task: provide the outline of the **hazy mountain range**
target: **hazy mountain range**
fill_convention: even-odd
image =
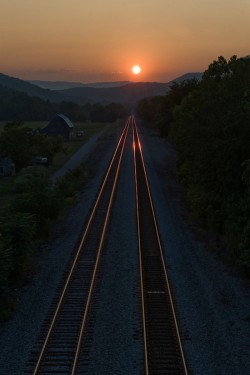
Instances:
[[[45,100],[49,100],[52,102],[60,102],[64,100],[70,100],[70,98],[66,98],[63,94],[51,90],[43,89],[26,81],[16,78],[0,73],[0,85],[4,87],[10,88],[17,91],[23,92],[29,95],[29,96],[38,97]]]
[[[123,86],[130,83],[129,81],[124,81],[106,82],[86,83],[77,82],[59,81],[49,81],[33,80],[28,81],[28,82],[35,85],[45,89],[56,90],[61,90],[74,88],[79,87],[86,87],[101,88],[105,88]]]
[[[114,102],[119,103],[130,104],[146,97],[156,96],[165,94],[173,83],[182,81],[193,78],[201,79],[202,73],[188,73],[177,78],[167,83],[149,82],[140,82],[136,83],[124,81],[120,82],[110,82],[85,84],[72,82],[61,82],[33,81],[29,82],[0,73],[0,85],[6,87],[23,92],[31,96],[36,97],[53,102],[70,101],[80,104],[92,103],[101,103],[106,104]]]

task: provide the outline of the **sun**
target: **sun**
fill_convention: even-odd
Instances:
[[[137,75],[140,74],[141,70],[141,67],[138,65],[134,65],[132,68],[132,70],[133,74]]]

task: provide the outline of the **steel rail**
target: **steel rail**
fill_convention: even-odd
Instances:
[[[143,340],[144,346],[144,363],[145,375],[149,375],[148,359],[147,350],[147,341],[146,326],[145,309],[144,292],[143,294],[144,289],[144,285],[143,278],[141,270],[142,270],[142,250],[141,246],[140,225],[139,205],[138,202],[138,183],[137,172],[136,159],[136,155],[135,150],[136,152],[135,132],[135,128],[133,125],[133,145],[134,167],[135,184],[136,206],[136,216],[137,222],[138,244],[139,259],[140,281],[140,290],[142,314],[143,337],[145,339]]]
[[[154,206],[147,173],[144,159],[140,140],[136,124],[134,116],[132,117],[133,129],[135,129],[136,135],[138,141],[138,145],[142,163],[146,182],[148,195],[149,197],[152,214],[159,247],[160,255],[166,283],[171,308],[174,321],[175,329],[179,347],[184,373],[186,375],[188,375],[188,372],[185,358],[181,340],[180,335],[174,304],[168,275],[167,272],[160,236],[158,228]],[[145,315],[143,318],[144,339],[147,340],[147,330],[145,322],[146,320]],[[141,255],[141,245],[139,245],[140,250],[140,265],[142,264]],[[149,368],[146,369],[146,374],[149,374]],[[145,357],[146,355],[148,358],[147,347],[146,349]],[[140,227],[137,235],[140,237]],[[148,365],[148,359],[144,361]],[[145,301],[143,296],[142,303]],[[143,314],[145,310],[143,306]],[[143,288],[143,281],[142,286]],[[142,292],[143,295],[143,289]],[[137,205],[138,207],[138,202]]]
[[[98,249],[97,257],[92,277],[86,304],[84,311],[83,321],[82,321],[77,347],[73,365],[71,375],[76,375],[77,365],[81,349],[84,331],[91,301],[92,296],[94,288],[94,285],[96,277],[100,259],[106,233],[108,225],[108,221],[110,216],[111,210],[112,205],[117,185],[118,178],[125,145],[127,137],[129,126],[127,126],[125,134],[121,152],[116,172],[113,186],[106,215],[102,233]]]
[[[119,148],[123,138],[127,131],[131,122],[131,117],[129,117],[124,128],[117,145],[105,176],[97,197],[93,208],[85,229],[79,244],[71,267],[62,291],[54,314],[51,322],[46,336],[43,343],[38,359],[37,359],[35,368],[32,375],[38,375],[40,370],[39,370],[49,342],[57,320],[67,292],[70,283],[77,263],[82,252],[82,248],[88,233],[102,195],[105,186],[107,182],[108,178]]]

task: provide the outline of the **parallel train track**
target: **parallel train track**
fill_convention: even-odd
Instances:
[[[42,334],[41,342],[38,344],[28,365],[27,374],[68,374],[72,375],[76,374],[79,357],[81,350],[84,329],[87,317],[102,250],[113,200],[117,184],[120,167],[131,118],[129,118],[117,146],[92,211],[74,258],[72,265],[69,270],[68,275],[55,310],[48,319],[48,323],[43,328],[45,335]]]
[[[143,375],[188,375],[187,371],[176,317],[163,254],[157,223],[138,132],[134,117],[130,116],[123,131],[98,194],[84,232],[78,246],[63,287],[52,310],[47,318],[40,339],[28,364],[26,374],[32,375],[45,374],[50,375],[55,374],[74,375],[81,372],[81,357],[87,341],[85,331],[90,312],[90,306],[96,281],[105,238],[121,165],[125,145],[130,127],[133,133],[133,139],[135,190],[139,259],[142,321],[144,348],[144,362]]]
[[[144,361],[145,375],[154,374],[161,375],[188,375],[182,346],[176,316],[164,259],[157,222],[148,179],[138,132],[134,117],[133,120],[133,134],[136,195],[139,262],[141,290],[143,332],[144,340]]]

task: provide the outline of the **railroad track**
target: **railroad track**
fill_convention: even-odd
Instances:
[[[41,336],[33,352],[26,371],[27,375],[45,374],[49,375],[56,374],[74,375],[88,372],[89,353],[91,348],[93,328],[95,324],[95,317],[98,293],[101,293],[100,282],[102,270],[102,254],[107,230],[125,146],[130,128],[133,134],[134,174],[138,241],[142,321],[142,337],[144,345],[144,365],[142,370],[144,375],[188,375],[187,371],[169,283],[154,209],[141,146],[134,117],[130,116],[127,121],[94,204],[87,223],[66,276],[64,284],[60,289],[54,303],[42,329]]]
[[[152,198],[141,146],[138,132],[134,118],[132,118],[133,126],[134,161],[137,216],[138,245],[139,253],[139,261],[141,292],[142,320],[144,344],[144,375],[186,375],[188,374],[184,356],[172,297],[163,254]]]
[[[42,329],[41,336],[28,364],[26,374],[69,374],[73,375],[77,373],[78,362],[82,347],[83,336],[93,291],[98,272],[98,268],[100,260],[107,228],[117,184],[124,148],[127,137],[129,127],[131,123],[131,117],[129,117],[114,153],[91,213],[78,247],[75,254],[63,287],[56,299],[56,303],[52,308],[48,316]]]

